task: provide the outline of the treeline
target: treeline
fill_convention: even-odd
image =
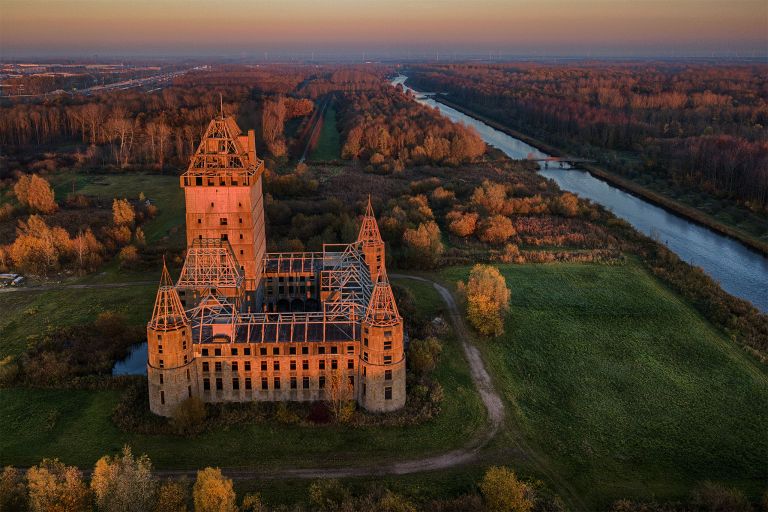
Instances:
[[[373,65],[350,65],[342,67],[329,65],[302,65],[271,64],[262,66],[224,65],[210,70],[191,72],[174,79],[174,84],[181,86],[200,86],[213,87],[246,86],[253,89],[256,94],[289,94],[315,99],[331,92],[350,92],[377,89],[390,70],[388,67]]]
[[[452,99],[515,129],[535,135],[584,156],[595,157],[614,171],[630,175],[652,173],[676,183],[692,184],[709,193],[737,198],[755,209],[765,209],[768,204],[768,67],[763,65],[615,64],[552,65],[519,63],[502,65],[434,65],[415,67],[412,82],[421,88],[450,93]]]
[[[496,512],[565,511],[562,500],[549,492],[539,480],[523,480],[507,467],[491,466],[476,487],[469,492],[454,498],[413,500],[376,483],[355,492],[337,479],[319,479],[309,485],[305,498],[296,504],[269,505],[260,493],[254,492],[238,497],[233,480],[227,477],[221,469],[208,467],[197,472],[193,483],[183,479],[163,478],[161,472],[156,472],[148,455],[135,456],[127,444],[119,454],[104,456],[97,461],[88,480],[79,468],[67,465],[56,459],[46,459],[25,471],[8,466],[0,474],[0,510],[19,512],[80,512],[93,511],[116,512],[242,512],[356,512],[360,511],[373,512]]]
[[[46,459],[24,471],[7,465],[0,474],[0,510],[19,512],[186,512],[190,510],[197,512],[359,512],[564,512],[566,507],[562,499],[547,489],[541,481],[521,479],[511,468],[491,465],[484,473],[480,481],[462,494],[451,498],[415,500],[379,484],[371,484],[354,490],[338,480],[330,479],[316,480],[309,485],[305,496],[299,503],[270,505],[259,492],[250,492],[238,497],[233,480],[225,475],[220,468],[207,467],[197,471],[193,483],[185,479],[163,478],[162,473],[155,470],[148,455],[135,456],[127,444],[119,454],[102,456],[94,466],[88,479],[78,467],[67,465],[57,459]],[[741,491],[713,482],[702,482],[693,489],[687,501],[665,503],[618,500],[607,509],[611,512],[753,512],[753,506]],[[269,489],[262,483],[262,490]]]
[[[432,109],[421,105],[388,85],[383,85],[375,91],[346,95],[340,103],[340,126],[345,139],[341,156],[346,159],[359,159],[370,164],[378,170],[402,172],[405,167],[425,164],[456,165],[477,159],[486,151],[485,143],[472,128],[453,123]]]

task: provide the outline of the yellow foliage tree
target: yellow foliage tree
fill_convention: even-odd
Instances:
[[[135,220],[135,212],[133,207],[127,199],[114,199],[112,208],[113,212],[113,219],[115,224],[119,226],[126,225],[132,225]]]
[[[480,485],[481,491],[488,510],[492,512],[530,512],[534,507],[533,492],[530,486],[517,478],[514,472],[505,467],[494,466],[487,470]]]
[[[236,496],[233,486],[232,480],[223,476],[219,468],[208,468],[198,471],[196,481],[193,488],[193,499],[196,512],[234,512],[237,510],[236,501]]]
[[[470,323],[481,334],[489,336],[500,336],[503,332],[503,316],[509,308],[510,292],[506,285],[506,281],[496,267],[478,264],[474,266],[470,273],[469,279],[466,284],[461,283],[460,288],[467,300],[467,316]]]
[[[90,510],[88,489],[82,479],[82,475],[77,468],[65,465],[57,459],[45,459],[37,466],[31,467],[27,472],[30,509],[34,512],[76,512]]]

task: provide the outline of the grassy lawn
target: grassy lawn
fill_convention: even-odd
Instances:
[[[468,369],[457,342],[451,338],[444,340],[444,352],[435,376],[443,385],[445,398],[440,416],[429,422],[411,427],[303,427],[278,425],[243,425],[224,431],[217,431],[192,439],[169,436],[151,436],[128,434],[117,429],[110,421],[110,416],[119,398],[119,393],[111,391],[83,391],[20,389],[16,388],[0,390],[0,459],[1,464],[30,465],[45,457],[57,456],[68,463],[89,467],[102,455],[111,452],[128,442],[137,452],[148,453],[157,467],[196,468],[211,465],[232,467],[247,466],[260,468],[341,465],[362,465],[435,453],[464,444],[485,425],[485,412],[479,397],[472,384]],[[440,303],[436,293],[431,287],[409,281],[401,282],[411,289],[430,315],[436,313]],[[107,289],[121,294],[136,288]],[[150,302],[154,296],[153,290],[145,290],[144,294]],[[124,303],[135,301],[129,296],[123,296]],[[59,308],[68,302],[57,302]],[[143,319],[148,314],[148,302]]]
[[[515,429],[519,429],[527,442],[544,458],[546,466],[572,485],[590,506],[603,506],[619,497],[678,498],[685,496],[696,482],[708,479],[734,484],[756,498],[765,488],[768,454],[768,380],[765,369],[757,365],[688,306],[635,263],[620,266],[578,265],[574,264],[499,266],[512,292],[512,306],[502,338],[479,342],[510,411],[506,432],[493,442],[501,461],[515,465]],[[451,282],[466,278],[469,268],[446,269],[441,276]]]
[[[63,201],[74,185],[75,192],[97,197],[108,204],[114,198],[125,198],[136,200],[141,192],[157,206],[159,212],[157,217],[142,225],[148,242],[155,242],[168,235],[182,235],[178,238],[183,246],[184,204],[184,194],[179,185],[179,178],[170,171],[163,175],[131,171],[123,174],[112,173],[106,174],[97,174],[82,172],[70,172],[50,177],[58,201]],[[176,233],[171,233],[174,227]]]
[[[328,106],[324,115],[323,124],[317,146],[312,152],[309,159],[315,161],[336,160],[340,158],[341,150],[341,138],[337,128],[336,113],[334,106],[332,104]]]
[[[15,355],[24,350],[28,336],[44,333],[47,329],[58,326],[82,324],[93,321],[100,312],[110,310],[124,313],[131,324],[141,324],[146,322],[151,312],[157,288],[157,284],[112,288],[100,288],[82,289],[63,287],[58,289],[36,292],[0,293],[0,358],[10,355]],[[160,272],[152,274],[151,279],[158,277]]]

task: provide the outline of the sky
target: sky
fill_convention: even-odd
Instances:
[[[0,0],[0,58],[60,56],[222,56],[267,59],[293,53],[320,58],[332,55],[402,57],[428,56],[435,58],[473,54],[498,56],[717,56],[762,57],[768,55],[768,0],[339,0]]]

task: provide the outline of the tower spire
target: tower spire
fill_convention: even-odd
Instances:
[[[377,278],[366,313],[364,321],[370,326],[382,327],[395,325],[403,320],[399,314],[390,284],[387,278],[386,271],[382,266]]]
[[[187,325],[187,318],[178,294],[169,273],[163,257],[163,269],[151,319],[149,323],[149,328],[160,330],[172,329]]]
[[[366,210],[358,237],[357,241],[361,242],[365,245],[379,244],[383,244],[383,243],[372,206],[370,194],[369,195]]]

